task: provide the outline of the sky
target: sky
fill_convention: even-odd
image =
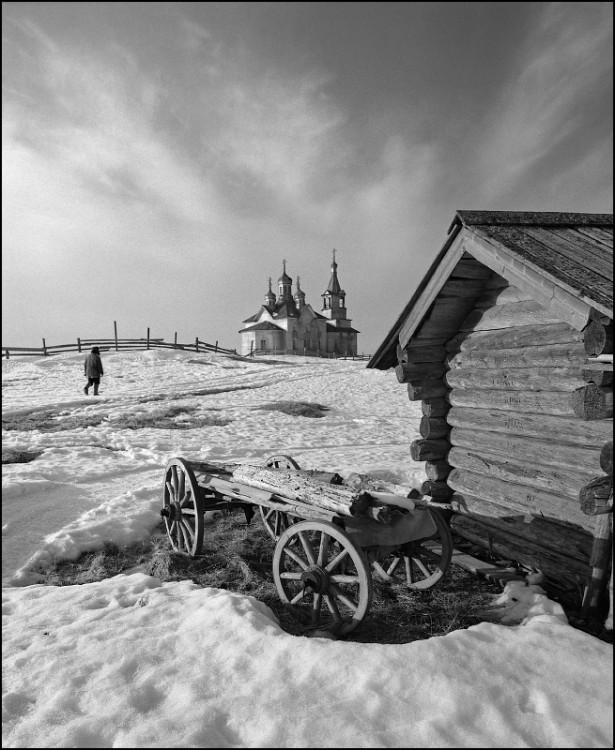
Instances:
[[[3,346],[38,346],[113,335],[116,321],[119,338],[150,336],[182,341],[201,340],[239,349],[241,323],[259,310],[271,277],[275,287],[284,259],[294,283],[299,275],[306,300],[319,313],[329,279],[333,248],[360,352],[372,354],[389,331],[443,243],[457,209],[612,212],[612,3],[21,3],[3,2]]]
[[[164,468],[170,457],[261,465],[273,453],[288,453],[305,469],[358,473],[412,487],[424,479],[424,464],[411,462],[407,446],[418,434],[420,406],[410,403],[391,372],[365,369],[364,362],[296,357],[241,360],[218,354],[167,350],[104,353],[105,373],[98,398],[83,395],[82,354],[3,360],[3,423],[18,417],[35,429],[3,430],[3,450],[40,452],[35,461],[3,464],[2,625],[3,747],[323,747],[612,748],[613,645],[571,626],[562,607],[530,579],[511,582],[486,605],[479,625],[403,645],[371,642],[291,635],[281,628],[272,610],[255,598],[219,588],[200,588],[189,580],[166,583],[138,568],[98,582],[67,586],[42,585],[41,571],[57,560],[73,559],[108,542],[121,546],[147,538],[158,523]],[[254,408],[278,400],[310,401],[331,407],[319,420]],[[173,406],[172,427],[154,428],[145,424]],[[44,415],[69,429],[36,428],[33,420]],[[202,419],[215,413],[229,423],[202,427]],[[215,534],[216,514],[209,514],[204,537]],[[129,428],[132,418],[139,418],[142,429]]]

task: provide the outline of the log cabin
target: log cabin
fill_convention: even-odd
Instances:
[[[411,459],[425,463],[424,493],[451,510],[450,524],[455,534],[502,558],[543,574],[546,591],[573,610],[593,615],[602,607],[611,569],[612,463],[603,457],[612,449],[613,385],[613,217],[609,214],[457,211],[440,252],[367,366],[378,369],[394,368],[398,381],[406,387],[410,401],[421,401],[420,438],[410,445]]]

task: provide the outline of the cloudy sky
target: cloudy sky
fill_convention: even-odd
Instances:
[[[204,340],[239,349],[241,322],[259,309],[270,275],[276,284],[285,258],[291,278],[299,276],[308,301],[319,312],[330,274],[331,250],[337,248],[338,272],[362,352],[372,353],[387,333],[441,245],[456,209],[612,212],[612,3],[317,3],[4,3],[3,17],[3,345],[65,344],[79,337],[111,337],[115,320],[121,337],[152,335],[183,341]]]

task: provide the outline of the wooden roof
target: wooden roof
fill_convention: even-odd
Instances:
[[[369,368],[387,369],[397,363],[396,351],[398,343],[405,347],[427,315],[432,304],[462,258],[472,258],[526,290],[540,303],[557,311],[562,320],[581,330],[587,322],[591,308],[613,319],[613,214],[596,214],[536,212],[457,211],[449,230],[449,235],[443,247],[391,330],[368,364]]]

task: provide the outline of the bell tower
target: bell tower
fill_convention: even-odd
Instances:
[[[331,274],[329,284],[326,291],[321,295],[323,298],[323,307],[321,313],[323,316],[332,320],[345,320],[347,313],[345,305],[345,293],[341,288],[337,275],[337,269],[338,265],[335,258],[337,250],[333,249],[333,260],[331,266]]]

